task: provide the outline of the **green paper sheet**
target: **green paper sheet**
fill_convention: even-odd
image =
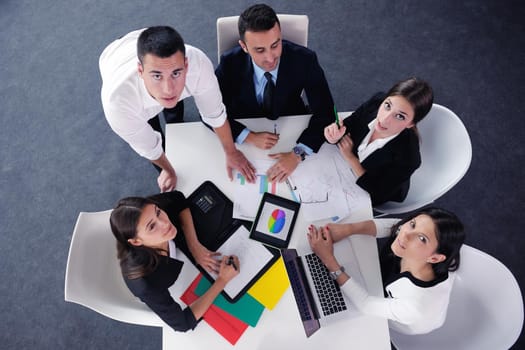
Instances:
[[[264,306],[250,295],[246,293],[237,302],[233,303],[228,302],[220,293],[213,303],[213,304],[251,326],[255,327],[264,310]],[[210,288],[211,284],[206,278],[201,278],[201,279],[195,290],[195,294],[201,296]]]

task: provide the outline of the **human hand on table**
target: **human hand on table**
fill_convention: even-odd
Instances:
[[[349,224],[343,224],[327,223],[329,224],[325,225],[326,231],[330,237],[331,237],[333,242],[337,242],[351,235],[352,234],[351,229]]]
[[[277,162],[268,169],[267,174],[270,181],[282,182],[288,178],[297,167],[300,162],[300,158],[292,152],[282,152],[284,153],[270,154],[269,153],[269,157],[273,159],[277,159]]]
[[[168,192],[174,190],[176,186],[177,180],[177,176],[174,170],[172,172],[163,169],[157,179],[157,181],[159,188],[161,192]]]
[[[348,134],[344,136],[343,136],[339,142],[338,145],[339,150],[342,156],[348,161],[352,159],[357,158],[356,157],[352,151],[353,147],[353,142],[349,134]]]
[[[279,140],[279,134],[268,132],[254,132],[250,131],[246,139],[246,143],[252,144],[258,148],[266,150],[267,149],[271,149]]]
[[[209,250],[200,243],[197,243],[189,247],[190,251],[197,264],[199,265],[207,271],[211,273],[218,273],[220,268],[220,261],[215,258],[221,254],[217,252],[213,252]]]
[[[240,273],[240,263],[238,257],[234,255],[229,256],[223,256],[220,264],[220,268],[217,280],[221,280],[226,283],[228,282]]]
[[[235,149],[234,151],[226,153],[226,163],[227,171],[230,181],[233,180],[233,169],[237,170],[246,178],[249,183],[254,183],[256,178],[255,170],[254,166],[250,163],[241,151]]]
[[[307,235],[309,244],[313,251],[321,260],[325,265],[330,261],[335,259],[334,254],[333,243],[332,239],[330,235],[327,231],[327,227],[321,227],[317,228],[313,225],[308,226],[308,231]]]

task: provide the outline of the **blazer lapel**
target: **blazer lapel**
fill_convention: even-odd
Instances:
[[[256,97],[255,90],[254,79],[253,81],[254,72],[253,65],[250,58],[248,54],[244,53],[245,57],[243,64],[240,68],[243,73],[241,76],[242,81],[240,85],[248,88],[242,90],[241,94],[245,96],[241,100],[248,101],[247,105],[254,106],[258,106],[259,104]]]
[[[276,83],[276,87],[274,93],[274,99],[272,109],[273,114],[275,118],[279,117],[276,112],[283,109],[280,108],[287,102],[284,100],[288,94],[284,93],[287,89],[287,83],[296,80],[296,77],[293,77],[294,68],[290,67],[291,63],[287,56],[288,47],[284,41],[283,46],[282,53],[280,59],[278,74]]]

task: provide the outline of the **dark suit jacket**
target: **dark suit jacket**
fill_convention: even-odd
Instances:
[[[408,192],[411,174],[421,165],[419,149],[419,140],[416,132],[411,129],[404,129],[399,135],[371,154],[361,163],[366,171],[357,181],[358,185],[367,191],[370,195],[374,206],[389,201],[396,201],[400,202],[404,200]],[[362,105],[349,117],[344,120],[347,131],[351,136],[353,143],[353,153],[357,156],[359,146],[369,131],[368,125],[377,115],[378,108],[386,97],[385,93],[378,93]]]
[[[164,256],[159,255],[159,263],[156,269],[151,273],[138,279],[129,279],[124,276],[124,281],[132,293],[139,298],[155,312],[159,317],[176,331],[186,331],[190,329],[194,329],[197,324],[194,314],[189,307],[182,309],[180,305],[171,297],[168,288],[175,283],[182,268],[183,262]],[[173,191],[149,197],[156,202],[168,215],[173,224],[177,227],[178,233],[175,240],[177,246],[185,244],[184,235],[180,227],[178,220],[178,214],[187,207],[187,202],[183,194],[177,191]]]
[[[273,117],[313,113],[308,126],[302,133],[296,143],[304,143],[316,153],[324,141],[324,128],[335,120],[334,111],[334,103],[323,71],[318,62],[316,54],[307,48],[283,40],[283,47],[274,94]],[[266,117],[256,97],[253,79],[254,73],[251,57],[238,46],[220,56],[221,60],[215,72],[219,83],[234,138],[246,127],[233,119],[237,118],[245,118]],[[310,112],[305,105],[301,97],[303,88],[307,96]]]
[[[124,278],[126,284],[132,293],[139,298],[155,312],[159,317],[176,331],[185,331],[196,328],[197,322],[193,313],[189,307],[183,309],[171,296],[168,289],[176,280],[179,274],[183,264],[182,262],[165,256],[161,256],[159,264],[155,271],[141,278],[135,279],[130,279]]]

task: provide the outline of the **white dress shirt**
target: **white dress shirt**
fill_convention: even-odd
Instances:
[[[264,75],[266,71],[255,64],[252,59],[252,63],[254,70],[254,82],[257,101],[261,104],[263,99],[264,90],[268,81]],[[279,64],[278,64],[275,69],[268,72],[271,74],[274,85],[276,84],[278,74]]]
[[[404,334],[424,334],[442,326],[446,317],[450,295],[456,273],[449,272],[446,279],[434,283],[418,282],[408,273],[404,273],[397,279],[388,284],[385,288],[390,297],[388,298],[369,295],[365,288],[351,278],[340,287],[343,292],[362,313],[387,318],[389,322],[389,327]],[[378,238],[389,236],[391,227],[399,219],[374,219]]]
[[[370,130],[369,132],[358,147],[358,157],[360,162],[362,162],[371,154],[375,151],[382,148],[386,144],[391,140],[395,138],[400,133],[397,133],[394,135],[384,138],[377,139],[370,143],[369,142],[375,127],[376,121],[377,123],[377,118],[369,122],[368,126]]]
[[[101,93],[102,104],[106,118],[113,131],[123,139],[140,155],[150,160],[157,160],[163,154],[161,135],[153,129],[147,122],[161,112],[163,108],[148,92],[138,73],[137,40],[143,29],[131,32],[108,45],[101,54],[99,61],[100,70],[103,83]],[[223,125],[226,119],[226,112],[212,63],[202,51],[190,45],[185,45],[188,64],[185,86],[180,99],[193,96],[198,109],[204,121],[212,127],[219,127]]]
[[[175,240],[169,240],[168,243],[169,257],[173,259],[176,259],[176,245],[174,241]]]
[[[268,81],[264,75],[265,71],[254,63],[252,59],[252,63],[254,70],[254,74],[253,78],[255,91],[257,100],[260,105],[263,99],[264,90]],[[250,131],[247,127],[237,136],[236,141],[239,144],[243,144],[248,135]],[[276,68],[269,72],[272,76],[272,80],[276,85],[279,63]]]

